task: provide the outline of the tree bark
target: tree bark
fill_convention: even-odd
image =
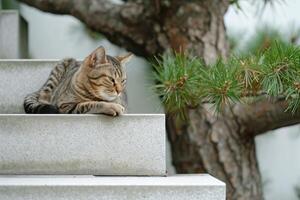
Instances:
[[[178,122],[173,116],[167,115],[167,127],[169,139],[171,144],[173,159],[173,163],[178,173],[208,173],[226,182],[227,192],[227,199],[263,199],[261,180],[256,157],[254,137],[242,137],[243,126],[237,122],[236,117],[231,110],[217,116],[204,105],[195,109],[190,109],[187,111],[189,117],[187,122]],[[203,57],[206,62],[210,63],[214,61],[219,57],[226,57],[228,51],[228,47],[224,23],[224,15],[229,5],[228,1],[206,1],[202,4],[198,3],[182,3],[177,9],[181,14],[180,19],[186,19],[186,21],[179,21],[176,15],[167,19],[169,30],[167,35],[171,35],[171,47],[177,49],[177,48],[190,49],[197,55]],[[173,14],[177,11],[171,11]],[[183,27],[185,31],[181,32]]]
[[[219,57],[225,58],[228,53],[228,46],[226,38],[226,32],[223,19],[229,4],[229,0],[143,0],[129,0],[121,4],[114,4],[107,0],[19,0],[45,11],[60,14],[71,14],[85,23],[91,28],[105,35],[110,41],[144,57],[162,53],[171,49],[179,51],[188,51],[193,54],[204,58],[206,63],[214,62]],[[234,200],[256,200],[263,199],[262,185],[256,157],[254,137],[266,131],[300,122],[300,113],[293,115],[285,113],[286,102],[282,101],[275,102],[264,99],[249,105],[238,104],[226,108],[218,117],[209,109],[209,105],[200,105],[196,108],[187,110],[188,121],[177,121],[173,115],[167,115],[167,130],[172,150],[173,163],[178,173],[208,173],[226,182],[227,190],[227,199]]]
[[[203,1],[191,0],[193,1],[175,0],[159,0],[131,1],[121,4],[117,4],[113,3],[109,0],[20,0],[20,1],[45,11],[57,14],[66,14],[73,15],[91,28],[105,35],[110,41],[127,49],[140,56],[147,57],[162,53],[169,49],[182,50],[187,50],[196,55],[202,56],[208,62],[212,62],[218,55],[226,56],[227,50],[227,43],[225,37],[224,23],[222,14],[224,14],[228,6],[228,0],[218,0],[211,4],[209,0]]]
[[[178,125],[172,116],[167,116],[169,138],[172,144],[173,162],[178,173],[208,173],[226,182],[227,195],[227,199],[250,199],[262,199],[262,188],[260,174],[257,163],[254,139],[253,137],[242,137],[243,126],[236,121],[236,117],[230,110],[217,117],[205,107],[189,110],[189,123]]]

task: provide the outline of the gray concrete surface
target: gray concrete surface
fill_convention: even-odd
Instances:
[[[28,47],[27,24],[25,20],[19,15],[18,11],[12,10],[1,10],[0,8],[0,59],[8,59],[27,58],[28,56]]]
[[[116,118],[100,115],[52,115],[0,114],[0,174],[74,174],[97,175],[166,175],[165,138],[165,120],[163,114],[150,115],[132,114],[121,116]]]
[[[78,200],[150,200],[225,200],[225,184],[222,182],[208,175],[174,175],[176,176],[164,177],[87,177],[89,176],[81,177],[0,177],[0,200],[6,200]]]

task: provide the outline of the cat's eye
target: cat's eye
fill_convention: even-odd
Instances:
[[[120,82],[123,84],[127,83],[126,82],[126,79],[124,79]]]
[[[110,77],[109,76],[109,80],[113,83],[115,83],[115,82],[114,78]]]

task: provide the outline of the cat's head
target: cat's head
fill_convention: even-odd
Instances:
[[[127,63],[132,57],[132,53],[124,56],[118,56],[114,57],[106,55],[105,49],[101,46],[95,50],[87,57],[84,59],[82,67],[84,72],[85,82],[85,86],[89,91],[93,95],[96,97],[106,101],[113,101],[120,96],[125,88],[126,84],[126,73],[124,67],[125,63]]]

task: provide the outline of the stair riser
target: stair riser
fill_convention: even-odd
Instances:
[[[166,175],[165,137],[165,122],[164,115],[126,115],[116,118],[99,115],[10,115],[2,114],[0,117],[0,174],[80,174],[103,175]]]

